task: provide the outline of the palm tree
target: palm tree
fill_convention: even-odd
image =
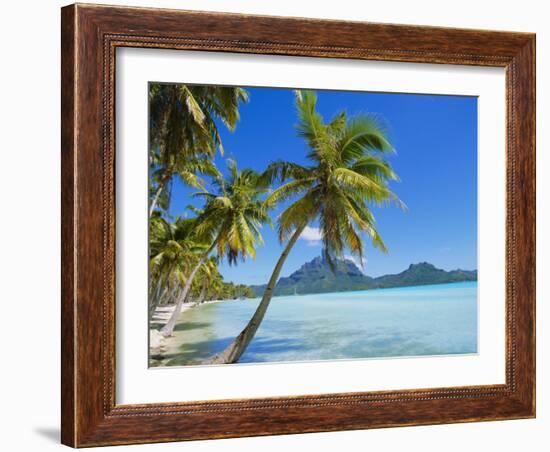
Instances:
[[[196,285],[195,289],[196,295],[193,306],[197,306],[203,303],[205,299],[208,287],[210,286],[212,281],[215,276],[219,275],[218,266],[218,260],[215,256],[210,256],[202,265],[197,275],[200,283]]]
[[[185,283],[185,275],[191,271],[190,267],[198,260],[197,256],[203,253],[208,245],[198,242],[194,232],[195,220],[191,219],[178,218],[171,224],[156,214],[150,221],[150,268],[149,313],[151,317],[157,306],[165,300],[170,302],[170,295],[176,293],[181,285]]]
[[[323,252],[333,271],[335,267],[334,258],[342,256],[346,248],[362,260],[364,247],[362,234],[367,234],[374,246],[385,252],[386,247],[375,226],[375,219],[368,205],[382,205],[392,201],[402,205],[398,198],[388,187],[388,182],[397,178],[389,163],[382,156],[393,151],[385,132],[376,117],[369,115],[360,115],[348,119],[345,112],[340,113],[327,124],[316,110],[316,95],[309,91],[296,91],[296,103],[299,119],[297,127],[298,133],[306,142],[309,148],[307,156],[311,163],[310,167],[284,162],[275,162],[268,167],[266,174],[270,179],[280,179],[284,184],[272,192],[266,201],[269,206],[284,201],[294,200],[278,217],[278,232],[280,240],[285,246],[266,287],[261,302],[247,325],[233,342],[221,352],[203,363],[233,363],[239,360],[253,338],[263,319],[272,297],[274,289],[287,256],[307,225],[318,220],[322,236]]]
[[[220,299],[224,299],[224,294],[223,292],[225,288],[226,284],[223,280],[223,278],[219,271],[214,271],[211,279],[209,282],[205,299],[209,300]]]
[[[184,184],[197,189],[204,189],[204,182],[202,176],[218,177],[220,174],[214,162],[208,154],[198,154],[195,156],[186,157],[183,153],[175,153],[166,160],[161,163],[159,155],[155,154],[151,157],[152,165],[150,176],[152,183],[150,189],[150,199],[149,215],[151,219],[158,206],[167,211],[169,206],[171,190],[170,190],[172,179],[175,174]]]
[[[260,198],[267,190],[266,178],[262,178],[258,173],[249,169],[239,171],[235,162],[230,159],[229,164],[229,175],[227,179],[219,178],[215,180],[216,193],[200,192],[195,195],[206,198],[206,206],[196,219],[196,225],[195,232],[199,238],[210,237],[210,246],[201,256],[186,280],[184,287],[179,296],[173,313],[166,325],[162,328],[161,333],[166,337],[171,335],[181,312],[181,308],[187,297],[195,277],[199,270],[210,254],[215,250],[219,259],[226,257],[230,264],[235,264],[239,257],[245,259],[248,255],[255,259],[255,247],[263,242],[260,231],[261,225],[270,222],[265,203]]]
[[[167,204],[170,199],[166,189],[174,175],[178,175],[185,184],[202,189],[202,182],[197,173],[213,176],[219,175],[211,160],[218,148],[223,153],[222,141],[216,123],[216,118],[230,130],[234,130],[239,117],[238,107],[241,102],[247,101],[247,92],[240,87],[201,86],[177,84],[164,84],[156,83],[151,85],[149,93],[150,120],[149,129],[151,178],[154,182],[150,195],[149,217],[151,217],[160,200]]]

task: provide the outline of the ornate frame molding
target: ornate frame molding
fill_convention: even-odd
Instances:
[[[73,447],[322,431],[534,417],[535,411],[535,36],[530,34],[286,18],[84,5],[77,4],[62,8],[62,422],[62,442]],[[506,290],[506,384],[500,385],[234,400],[120,406],[115,403],[115,127],[115,68],[117,47],[141,47],[414,62],[506,67],[507,141]]]

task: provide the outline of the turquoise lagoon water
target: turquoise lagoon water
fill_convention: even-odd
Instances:
[[[262,324],[253,340],[239,362],[243,363],[323,360],[477,353],[477,282],[446,284],[350,292],[278,297],[273,298]],[[178,350],[165,365],[186,365],[208,357],[222,350],[245,326],[259,303],[258,299],[203,305],[183,313],[177,328],[180,344]]]

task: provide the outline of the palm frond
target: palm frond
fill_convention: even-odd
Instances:
[[[280,241],[282,242],[286,241],[291,234],[297,229],[303,225],[313,221],[318,214],[318,206],[315,200],[316,196],[316,190],[312,189],[302,197],[294,202],[281,213],[278,220],[278,233]]]
[[[205,114],[198,100],[194,96],[190,89],[185,85],[180,85],[179,88],[180,101],[186,104],[188,110],[192,117],[195,122],[202,128],[204,127]]]
[[[389,152],[393,152],[394,148],[389,141],[384,127],[376,116],[370,115],[358,115],[350,120],[347,126],[339,137],[337,146],[339,150],[342,161],[347,164],[365,155],[365,153],[370,151]]]
[[[293,196],[297,195],[303,192],[311,187],[315,180],[315,178],[311,177],[306,179],[297,179],[282,185],[270,193],[268,197],[266,198],[265,203],[268,206],[273,206],[278,203],[284,202]]]
[[[334,170],[331,177],[337,184],[345,186],[348,189],[355,190],[359,190],[363,193],[368,194],[373,199],[379,199],[381,200],[388,197],[391,193],[389,189],[385,186],[376,182],[376,181],[371,178],[364,176],[348,168],[341,167]]]
[[[388,180],[399,181],[399,178],[387,161],[383,160],[376,156],[369,155],[361,157],[354,162],[350,169],[363,176],[370,177],[379,177]]]
[[[314,169],[310,167],[306,167],[298,164],[279,160],[269,164],[265,171],[262,173],[261,177],[267,184],[272,184],[276,181],[286,182],[289,179],[304,179],[314,176]]]
[[[326,151],[329,146],[330,135],[327,132],[327,128],[323,121],[322,117],[316,110],[317,97],[315,92],[307,90],[295,90],[297,108],[299,121],[296,127],[299,136],[304,138],[312,151],[307,155],[314,160],[319,160],[323,157],[322,153]]]

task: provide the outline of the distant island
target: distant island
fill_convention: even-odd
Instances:
[[[363,274],[352,260],[336,260],[336,271],[332,272],[327,261],[321,257],[316,257],[289,276],[280,278],[275,288],[274,295],[279,296],[299,294],[299,295],[321,293],[351,291],[436,284],[470,281],[477,281],[477,270],[472,271],[459,269],[450,271],[439,269],[432,264],[425,262],[410,265],[407,269],[400,273],[386,275],[374,278]],[[257,296],[261,296],[265,290],[266,284],[249,286]]]

